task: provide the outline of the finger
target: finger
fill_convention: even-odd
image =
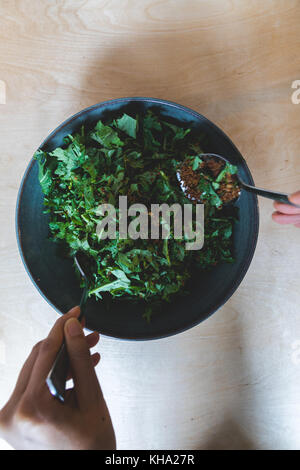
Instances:
[[[293,203],[299,205],[300,205],[300,191],[298,191],[294,193],[289,196],[289,200]]]
[[[66,317],[66,315],[72,315],[79,316],[80,312],[80,308],[79,305],[75,305],[77,306],[72,307],[68,312],[64,314],[62,318]]]
[[[300,214],[295,215],[291,215],[283,214],[278,212],[274,212],[272,215],[273,220],[278,223],[281,224],[296,224],[300,223]]]
[[[81,326],[79,322],[74,318],[69,318],[64,327],[65,336],[70,362],[73,380],[79,407],[83,409],[87,409],[99,402],[99,399],[102,395],[101,390],[94,368],[88,345]]]
[[[88,347],[91,348],[95,346],[98,343],[99,339],[99,333],[97,332],[92,332],[92,333],[86,336],[85,337]],[[68,379],[72,378],[71,371],[69,371],[67,380],[70,380]],[[97,354],[100,356],[99,353],[94,353],[91,357],[93,358],[95,355],[97,356]],[[94,364],[94,366],[97,365],[97,364]],[[98,363],[100,361],[96,362]]]
[[[74,387],[70,388],[69,387],[66,391],[65,400],[68,401],[69,404],[72,404],[78,406],[78,404]],[[91,358],[93,365],[94,369],[97,366],[101,359],[101,357],[99,353],[97,352],[93,354],[92,353]],[[73,377],[71,372],[70,370],[69,376],[68,374],[67,380],[73,379]]]
[[[64,333],[64,325],[69,318],[78,317],[80,311],[80,307],[75,307],[62,316],[56,321],[47,338],[42,341],[40,346],[38,355],[34,364],[28,386],[29,390],[34,390],[36,386],[44,385],[47,376],[53,364],[60,347],[63,341]]]
[[[296,227],[300,228],[300,222],[299,224],[295,224],[295,228]]]
[[[38,343],[33,347],[31,352],[24,364],[22,368],[18,377],[17,382],[13,393],[13,397],[14,395],[19,398],[24,392],[26,388],[30,378],[33,367],[38,356],[39,350],[42,342],[41,341]]]
[[[276,210],[277,211],[281,213],[288,214],[300,214],[300,208],[297,208],[284,203],[274,202],[274,204],[273,205]]]
[[[100,337],[99,333],[95,331],[90,334],[86,336],[85,337],[89,348],[95,347],[98,342],[100,338]]]
[[[99,353],[98,352],[91,354],[91,358],[93,363],[93,367],[96,367],[100,361],[101,357]],[[70,370],[67,377],[67,380],[71,380],[69,379],[73,378],[72,371]]]
[[[48,338],[56,339],[56,341],[58,341],[58,337],[60,337],[60,343],[62,343],[64,336],[64,325],[69,318],[74,317],[78,318],[80,314],[80,306],[76,306],[71,309],[65,314],[60,317],[54,324],[52,328],[49,333]]]
[[[101,359],[100,353],[96,352],[92,354],[91,357],[93,363],[94,369],[97,366]]]
[[[26,360],[21,370],[19,375],[13,392],[9,400],[5,406],[2,411],[3,415],[8,419],[12,414],[16,405],[18,404],[22,396],[25,391],[28,384],[33,367],[35,362],[38,355],[39,349],[41,342],[38,342],[33,348],[30,354]]]
[[[91,354],[91,357],[94,369],[97,366],[101,359],[101,357],[99,353],[98,352]],[[67,380],[69,380],[73,378],[72,372],[70,371],[67,377]]]

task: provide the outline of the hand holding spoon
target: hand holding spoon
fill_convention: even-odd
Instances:
[[[64,341],[57,355],[54,363],[47,377],[46,382],[51,394],[59,399],[60,401],[64,402],[65,398],[66,386],[67,378],[70,366],[68,353],[65,341]],[[74,257],[75,263],[79,271],[85,282],[85,285],[80,302],[80,314],[77,321],[81,321],[84,315],[85,311],[85,307],[89,289],[88,286],[88,280],[84,270],[84,259],[81,253],[77,253]]]

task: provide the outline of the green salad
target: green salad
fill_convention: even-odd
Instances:
[[[237,216],[223,207],[217,191],[223,180],[228,177],[228,172],[220,170],[218,174],[212,172],[210,178],[209,198],[205,207],[205,231],[203,249],[196,251],[185,250],[185,239],[175,239],[172,227],[167,239],[143,239],[119,238],[117,230],[115,239],[101,239],[95,228],[100,220],[98,208],[102,204],[110,204],[117,207],[119,196],[127,196],[129,203],[158,204],[195,204],[180,187],[177,176],[179,166],[187,162],[195,169],[199,166],[199,155],[202,151],[198,137],[192,129],[179,127],[155,115],[151,110],[144,115],[130,116],[126,114],[108,122],[99,121],[93,128],[83,126],[78,132],[65,138],[64,145],[49,152],[39,150],[34,154],[39,166],[39,180],[44,196],[45,213],[49,214],[50,239],[59,243],[66,256],[72,257],[79,251],[85,253],[90,259],[90,294],[101,300],[105,296],[130,298],[141,302],[144,306],[144,316],[149,319],[153,311],[158,310],[175,296],[187,294],[189,281],[194,270],[204,270],[223,262],[233,263],[233,225]]]

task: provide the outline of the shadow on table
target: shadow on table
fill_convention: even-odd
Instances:
[[[187,30],[151,33],[142,33],[130,35],[120,35],[120,39],[113,42],[111,47],[101,48],[92,66],[87,69],[83,77],[81,104],[86,106],[114,98],[137,96],[151,97],[165,99],[177,102],[193,108],[200,112],[209,110],[213,111],[216,105],[226,101],[230,98],[228,88],[222,86],[222,79],[227,72],[227,56],[220,53],[220,43],[214,49],[214,43],[205,29],[193,30]],[[231,95],[238,95],[240,100],[240,107],[249,106],[248,100],[243,100],[244,90],[243,79],[235,80],[235,87],[230,90]],[[214,31],[215,39],[220,40]],[[237,62],[236,69],[240,68]],[[227,111],[224,107],[223,113]]]
[[[239,424],[232,419],[229,414],[228,419],[225,419],[223,423],[217,430],[216,434],[206,441],[201,443],[199,449],[206,450],[255,450],[255,445],[249,437],[243,430]]]

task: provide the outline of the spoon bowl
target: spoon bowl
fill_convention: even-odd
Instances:
[[[241,194],[242,185],[239,180],[236,173],[234,173],[236,167],[223,157],[216,154],[202,153],[193,158],[189,158],[179,165],[176,175],[182,190],[187,198],[194,203],[201,203],[208,204],[211,202],[219,208],[232,204],[238,200]],[[227,164],[228,174],[226,174],[226,179],[224,182],[224,172]],[[213,199],[210,198],[213,193]],[[195,167],[195,162],[198,167]],[[218,178],[221,176],[220,181]]]
[[[235,176],[238,182],[240,189],[239,196],[226,203],[231,204],[238,201],[243,189],[247,191],[266,198],[271,199],[278,202],[290,205],[294,207],[300,208],[300,206],[293,203],[288,199],[288,194],[275,191],[272,191],[256,187],[248,184],[243,181],[237,171],[237,173],[233,176]],[[203,153],[198,155],[200,156],[198,157],[206,161],[210,159],[217,161],[218,160],[224,162],[224,164],[230,164],[230,162],[224,157],[218,154],[212,153]],[[182,188],[182,183],[180,183],[180,184]]]

